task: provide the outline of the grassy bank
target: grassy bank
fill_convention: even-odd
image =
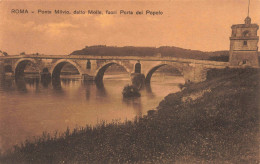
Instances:
[[[46,134],[34,141],[27,141],[21,146],[15,148],[14,151],[0,157],[0,163],[136,163],[199,163],[203,162],[210,163],[259,163],[259,104],[259,80],[260,72],[253,69],[226,69],[224,70],[213,70],[208,73],[208,80],[200,83],[183,86],[183,91],[173,94],[169,94],[159,105],[157,111],[149,111],[147,116],[131,122],[106,124],[101,124],[95,127],[87,127],[80,129],[68,130],[61,136],[50,136]]]

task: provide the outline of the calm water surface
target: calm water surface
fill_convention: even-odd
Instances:
[[[16,82],[12,79],[0,80],[0,151],[4,151],[10,148],[15,144],[19,144],[26,139],[30,139],[34,136],[38,136],[42,135],[43,131],[53,133],[57,130],[61,132],[65,131],[67,127],[72,128],[85,126],[87,124],[94,125],[102,121],[110,122],[114,120],[119,121],[132,120],[137,116],[141,116],[146,114],[148,110],[155,109],[163,98],[169,93],[176,92],[180,90],[178,86],[180,83],[184,83],[184,78],[177,76],[169,76],[158,74],[153,75],[152,81],[150,87],[146,87],[141,90],[141,97],[133,99],[123,99],[122,94],[123,87],[129,83],[129,79],[128,74],[121,73],[116,75],[105,75],[104,80],[104,85],[99,87],[90,82],[86,83],[78,79],[72,78],[64,78],[57,84],[42,84],[39,79],[31,78],[26,78],[28,80]]]

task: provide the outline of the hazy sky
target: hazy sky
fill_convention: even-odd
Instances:
[[[128,46],[174,46],[191,49],[207,51],[224,50],[229,50],[229,38],[232,24],[242,24],[247,14],[247,6],[248,0],[182,0],[160,1],[147,2],[145,1],[94,1],[65,1],[61,1],[4,1],[0,2],[0,50],[5,51],[10,54],[19,54],[20,52],[33,53],[37,52],[47,54],[57,54],[64,55],[91,45]],[[104,15],[73,15],[37,14],[38,9],[45,10],[70,10],[71,13],[75,10],[102,10]],[[163,15],[158,16],[142,15],[106,15],[105,10],[130,10],[134,12],[138,10],[147,10],[162,11]],[[251,0],[250,16],[253,23],[260,23],[260,0]],[[11,9],[28,9],[29,14],[12,14]]]

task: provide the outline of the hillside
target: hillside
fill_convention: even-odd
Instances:
[[[71,55],[90,55],[111,56],[154,56],[160,54],[163,56],[167,56],[178,57],[186,58],[199,59],[206,60],[213,56],[220,56],[225,55],[223,56],[228,56],[228,51],[227,51],[205,52],[196,50],[192,50],[175,47],[163,46],[158,48],[154,47],[135,47],[131,46],[121,47],[114,47],[102,45],[98,45],[100,46],[86,46],[84,49],[75,51],[70,54]]]
[[[16,147],[12,153],[8,153],[0,158],[0,163],[150,163],[240,163],[259,163],[259,109],[260,105],[259,98],[259,84],[260,71],[255,69],[235,69],[211,70],[208,74],[208,79],[204,82],[182,86],[183,90],[177,93],[168,95],[159,105],[156,110],[149,111],[147,116],[134,121],[128,121],[124,123],[101,124],[95,127],[87,127],[70,131],[68,130],[61,136],[51,136],[45,133],[42,137],[35,141],[26,141],[22,146]]]

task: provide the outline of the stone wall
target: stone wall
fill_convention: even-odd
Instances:
[[[254,40],[231,40],[230,45],[231,50],[245,50],[243,51],[248,50],[252,50],[257,51],[257,44],[258,42]],[[244,45],[244,41],[248,42],[247,43],[247,45]]]
[[[245,65],[246,67],[246,65],[251,66],[258,66],[258,56],[256,51],[249,52],[249,51],[244,52],[242,51],[233,51],[233,52],[230,57],[230,64],[234,66],[241,66]]]

